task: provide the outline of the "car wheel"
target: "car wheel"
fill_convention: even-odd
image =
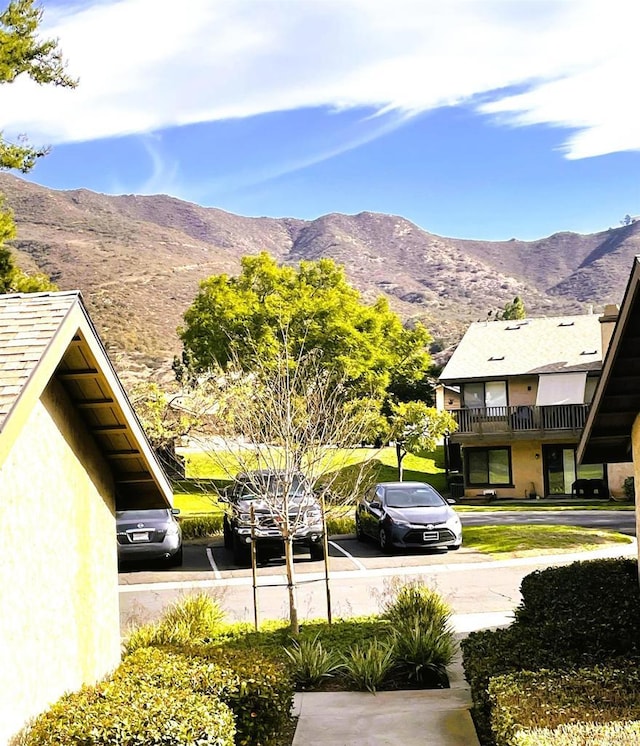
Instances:
[[[231,530],[225,517],[223,520],[223,533],[224,547],[227,549],[233,549],[233,539]]]
[[[383,526],[379,530],[378,539],[380,548],[383,553],[387,554],[391,553],[392,549],[387,531]]]
[[[250,565],[251,561],[250,545],[241,541],[238,536],[234,534],[233,537],[233,556],[234,562],[237,566],[244,567]]]
[[[310,551],[310,556],[312,560],[324,560],[325,556],[325,550],[323,540],[318,542],[312,542],[309,547]]]
[[[355,527],[356,539],[359,541],[364,541],[366,537],[362,528],[361,520],[356,516],[355,523]]]

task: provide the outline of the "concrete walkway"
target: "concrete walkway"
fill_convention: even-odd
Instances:
[[[459,654],[448,669],[451,689],[380,692],[375,694],[360,692],[305,692],[295,694],[295,713],[299,719],[292,746],[417,746],[478,746],[477,736],[469,712],[471,700]]]

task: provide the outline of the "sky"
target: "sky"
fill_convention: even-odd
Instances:
[[[640,4],[637,0],[181,0],[43,0],[42,36],[58,38],[70,74],[80,79],[76,90],[41,85],[24,78],[0,87],[0,131],[13,142],[26,133],[31,144],[53,146],[27,178],[54,189],[84,188],[111,194],[164,194],[243,215],[313,219],[326,213],[380,212],[404,216],[429,232],[445,236],[496,240],[540,238],[565,229],[587,234],[619,225],[624,216],[640,214],[640,107],[638,99]]]

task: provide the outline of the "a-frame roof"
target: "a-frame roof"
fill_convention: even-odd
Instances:
[[[60,382],[83,419],[110,467],[116,486],[118,507],[170,507],[172,503],[172,489],[151,447],[90,319],[79,292],[44,293],[0,295],[0,467],[3,462],[30,411],[53,377]]]
[[[618,462],[628,462],[632,460],[631,445],[631,432],[635,419],[640,411],[640,257],[635,257],[634,262],[618,318],[604,362],[602,372],[577,451],[579,461],[587,463]]]

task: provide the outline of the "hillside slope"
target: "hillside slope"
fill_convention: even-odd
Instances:
[[[369,302],[382,293],[404,318],[422,318],[435,336],[449,342],[458,338],[467,324],[502,306],[520,294],[530,315],[583,312],[621,299],[633,257],[640,252],[640,222],[589,236],[563,232],[532,242],[517,241],[496,242],[464,240],[433,235],[401,217],[367,212],[356,215],[329,214],[310,221],[285,218],[249,218],[163,196],[108,196],[84,190],[55,191],[6,174],[0,174],[0,187],[15,214],[19,234],[14,244],[21,267],[46,272],[64,289],[80,289],[99,330],[111,351],[156,366],[180,350],[176,328],[197,290],[198,282],[214,273],[237,273],[241,256],[265,250],[284,263],[329,256],[345,266],[349,279]]]

